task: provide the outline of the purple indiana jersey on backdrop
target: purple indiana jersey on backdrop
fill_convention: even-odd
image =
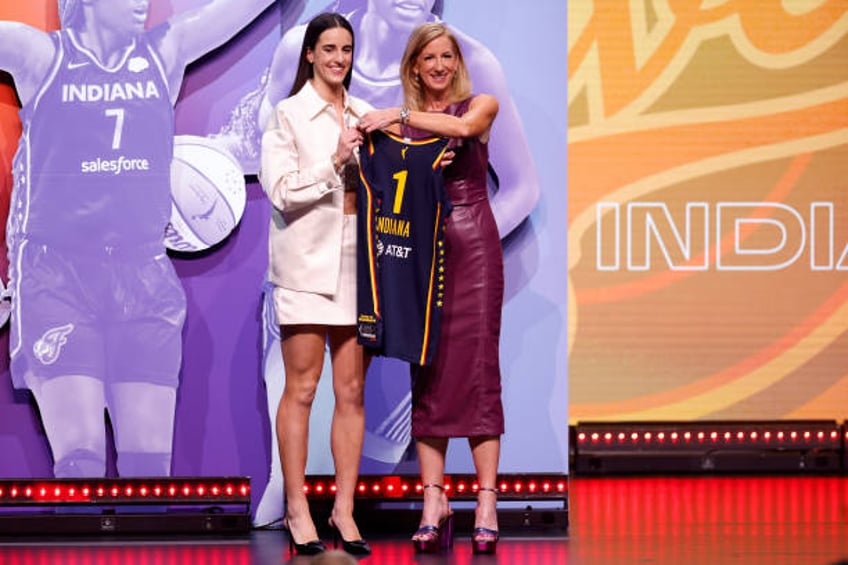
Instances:
[[[107,379],[176,386],[181,359],[181,330],[185,315],[185,293],[165,252],[163,237],[171,209],[170,170],[173,148],[173,110],[161,61],[144,34],[137,37],[114,66],[106,69],[77,39],[72,29],[51,33],[57,52],[48,74],[32,100],[21,111],[23,132],[13,165],[15,181],[7,230],[13,298],[11,355],[13,383],[23,388],[25,373],[48,378],[77,373]]]
[[[445,138],[405,139],[380,130],[369,134],[360,150],[360,181],[357,198],[358,244],[358,341],[376,354],[400,359],[420,365],[429,363],[437,346],[444,288],[444,221],[450,210],[439,165],[448,143]]]
[[[35,240],[46,240],[78,250],[86,247],[160,245],[170,214],[170,168],[173,151],[173,111],[161,62],[141,34],[113,68],[103,68],[93,54],[79,44],[71,31],[66,30],[50,35],[57,43],[57,56],[46,80],[31,103],[21,110],[23,133],[13,167],[16,180],[9,236],[14,239],[20,232]]]

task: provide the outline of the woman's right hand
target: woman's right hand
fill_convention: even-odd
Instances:
[[[443,169],[451,165],[455,157],[455,151],[451,150],[447,150],[443,155],[439,163],[440,167]]]
[[[361,145],[363,141],[363,135],[361,131],[355,127],[349,127],[343,129],[339,137],[335,154],[338,164],[340,168],[352,160],[355,148]]]

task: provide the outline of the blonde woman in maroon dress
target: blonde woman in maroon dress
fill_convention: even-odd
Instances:
[[[504,423],[499,362],[499,341],[504,282],[502,251],[496,223],[488,200],[487,175],[489,133],[498,111],[498,100],[487,94],[473,95],[467,69],[457,41],[448,28],[441,23],[426,23],[412,31],[402,60],[401,75],[405,96],[405,106],[372,111],[361,118],[360,126],[367,131],[400,126],[405,136],[415,137],[435,134],[451,138],[454,155],[443,171],[448,193],[454,207],[446,226],[445,295],[440,339],[436,358],[430,366],[413,366],[413,399],[412,434],[416,441],[424,494],[424,505],[419,529],[412,537],[417,552],[433,552],[449,544],[452,533],[452,511],[443,487],[446,451],[450,437],[468,437],[478,479],[479,489],[472,542],[476,553],[494,553],[498,539],[496,479]]]

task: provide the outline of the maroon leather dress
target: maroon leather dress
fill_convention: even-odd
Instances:
[[[444,170],[445,183],[453,208],[446,224],[445,292],[438,349],[432,364],[427,366],[412,366],[412,437],[470,437],[503,435],[504,426],[499,359],[499,344],[504,285],[502,246],[488,198],[487,180],[488,146],[476,139],[451,140],[456,156],[452,164]],[[448,107],[444,112],[459,116],[467,112],[471,98]],[[420,137],[427,133],[405,128],[404,135]]]

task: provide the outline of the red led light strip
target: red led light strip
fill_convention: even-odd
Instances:
[[[76,504],[187,504],[200,503],[250,504],[250,483],[248,478],[211,478],[180,478],[150,479],[0,480],[0,506]],[[498,484],[500,499],[565,499],[567,492],[567,475],[514,475],[499,477]],[[363,498],[396,499],[420,499],[423,495],[423,487],[417,476],[377,476],[361,478],[357,488],[357,496]],[[445,489],[453,499],[475,498],[480,487],[473,475],[451,475],[445,477]],[[304,490],[312,498],[334,498],[336,488],[333,477],[324,476],[308,478]]]
[[[567,491],[567,479],[565,475],[517,475],[500,477],[498,481],[499,499],[503,500],[512,499],[526,500],[536,498],[540,499],[565,498]],[[397,499],[420,499],[423,495],[423,486],[417,476],[383,476],[385,477],[362,478],[357,487],[357,496],[364,498]],[[444,490],[453,499],[476,498],[479,488],[479,484],[473,475],[452,475],[445,477]],[[335,495],[336,488],[333,477],[329,476],[314,477],[309,477],[304,487],[306,494],[314,498],[328,498]]]
[[[740,424],[710,425],[650,424],[588,424],[578,427],[575,437],[578,447],[590,448],[597,447],[622,448],[682,448],[686,449],[711,446],[812,447],[841,448],[841,435],[839,425],[815,422],[766,425],[748,425]],[[844,435],[848,439],[848,430]]]
[[[836,441],[840,438],[838,431],[834,430],[827,432],[819,430],[814,432],[807,430],[801,432],[793,431],[786,432],[782,431],[773,432],[767,431],[760,433],[756,431],[746,432],[686,432],[633,432],[629,434],[622,432],[616,433],[608,432],[602,434],[597,432],[589,434],[584,432],[578,434],[578,441],[582,443],[587,442],[598,443],[602,441],[607,443],[615,441],[619,443],[640,442],[649,443],[653,441],[659,443],[666,441],[675,442],[709,441],[738,442],[744,441],[748,443],[755,442],[768,442],[774,439],[778,440],[799,441],[824,441],[829,440]]]
[[[246,504],[250,502],[250,482],[248,478],[234,477],[172,478],[109,479],[26,479],[0,480],[0,505],[111,504],[123,504],[166,503],[170,504],[213,503]]]

